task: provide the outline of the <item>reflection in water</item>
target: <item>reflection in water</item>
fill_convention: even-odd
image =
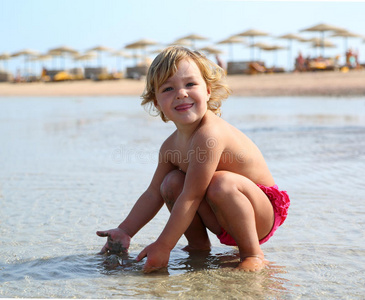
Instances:
[[[142,269],[144,262],[136,262],[134,258],[137,254],[130,255],[126,254],[105,256],[101,255],[74,255],[37,259],[0,265],[1,274],[0,283],[9,285],[12,281],[21,282],[25,280],[33,285],[37,282],[41,286],[43,281],[55,281],[55,285],[65,281],[75,282],[75,280],[103,280],[111,276],[117,281],[106,281],[105,287],[105,297],[116,296],[126,297],[131,295],[145,297],[146,293],[152,293],[156,297],[172,298],[177,295],[184,298],[206,298],[214,297],[218,294],[223,295],[227,298],[241,296],[257,299],[267,299],[268,296],[275,297],[287,292],[283,284],[287,281],[279,276],[285,272],[285,268],[274,264],[269,265],[259,273],[247,273],[233,270],[239,259],[237,251],[213,254],[208,252],[188,254],[181,250],[173,250],[168,269],[148,274],[143,274]],[[40,296],[36,290],[32,292],[34,296]],[[63,295],[67,297],[72,296],[65,291]],[[48,293],[42,295],[47,297]]]
[[[158,272],[147,274],[143,274],[141,270],[143,264],[136,262],[128,256],[123,256],[111,255],[105,258],[103,264],[105,269],[102,273],[108,275],[112,275],[117,277],[124,281],[128,276],[139,276],[134,280],[138,281],[137,286],[125,286],[113,287],[113,296],[124,296],[131,295],[144,298],[147,292],[158,298],[172,298],[176,297],[190,299],[214,299],[219,295],[224,298],[267,299],[270,298],[281,298],[287,291],[284,285],[287,281],[279,275],[285,273],[285,268],[281,266],[271,263],[265,269],[258,273],[249,273],[233,270],[239,260],[238,252],[234,250],[229,252],[218,253],[202,252],[186,253],[180,250],[173,250],[167,272],[164,270]]]

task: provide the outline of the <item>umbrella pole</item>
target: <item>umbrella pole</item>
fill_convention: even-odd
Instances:
[[[345,49],[344,53],[345,51],[345,56],[347,51],[348,46],[347,41],[347,37],[345,37],[344,43],[345,41],[344,45]]]
[[[278,51],[274,50],[274,69],[277,65],[277,52]]]
[[[137,66],[138,62],[137,54],[137,50],[136,49],[134,50],[135,56],[134,54],[135,58],[135,66]]]
[[[233,61],[233,43],[228,44],[231,46],[229,46],[230,48],[230,55],[232,63]]]
[[[145,65],[146,64],[147,66],[147,48],[146,46],[143,50],[144,54],[144,58],[143,65]]]
[[[291,69],[292,57],[292,39],[289,39],[288,52],[288,71],[293,70]]]
[[[32,63],[32,72],[34,72],[35,74],[36,70],[35,72],[36,68],[36,63],[34,60]]]
[[[119,65],[120,73],[123,73],[123,70],[122,59],[123,61],[122,57],[119,57]]]
[[[254,36],[251,36],[251,61],[254,61],[254,46],[253,48],[254,40]]]
[[[29,69],[29,66],[27,61],[27,57],[25,54],[24,59],[24,76],[27,72],[27,69]]]

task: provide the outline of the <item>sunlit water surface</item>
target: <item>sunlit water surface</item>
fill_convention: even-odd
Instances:
[[[106,240],[95,236],[95,231],[115,227],[124,219],[137,198],[148,185],[155,168],[160,143],[174,130],[172,123],[165,124],[157,118],[150,117],[140,106],[138,97],[55,98],[0,98],[0,297],[121,298],[256,299],[310,299],[363,298],[365,294],[365,227],[364,185],[365,171],[365,98],[231,98],[223,104],[223,117],[248,135],[261,149],[280,188],[287,190],[291,196],[292,203],[287,220],[270,241],[262,246],[266,257],[272,263],[262,272],[251,274],[230,271],[238,261],[237,249],[221,245],[215,237],[211,236],[213,247],[210,253],[190,255],[180,249],[187,243],[183,237],[172,252],[167,271],[148,275],[142,273],[143,262],[137,263],[134,259],[144,247],[155,240],[163,228],[169,214],[164,207],[157,216],[133,238],[129,255],[122,257],[108,257],[96,255]]]

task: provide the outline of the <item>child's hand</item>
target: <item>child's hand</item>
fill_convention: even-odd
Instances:
[[[148,246],[137,256],[136,260],[138,261],[142,260],[145,257],[147,257],[147,260],[143,268],[143,272],[148,273],[167,267],[170,255],[170,249],[164,247],[160,244],[157,243],[159,242],[154,242]]]
[[[127,253],[130,243],[130,241],[131,237],[123,230],[119,228],[103,231],[97,231],[96,234],[101,237],[108,237],[106,244],[104,246],[99,253],[100,254],[106,254],[104,253],[112,254]]]

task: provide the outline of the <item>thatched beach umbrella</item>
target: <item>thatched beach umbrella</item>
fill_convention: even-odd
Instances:
[[[48,54],[40,54],[42,55],[35,56],[28,59],[28,61],[43,61],[47,60],[52,59],[52,56]]]
[[[346,52],[348,47],[348,38],[364,38],[364,36],[357,34],[344,30],[345,31],[338,31],[331,35],[330,37],[340,37],[344,38],[344,52]]]
[[[11,59],[11,55],[7,52],[3,52],[5,53],[0,54],[0,60],[7,60]]]
[[[88,52],[82,55],[76,55],[72,58],[76,61],[79,62],[84,62],[84,67],[85,67],[87,62],[92,60],[96,59],[97,55],[96,53],[92,51],[88,51]]]
[[[325,39],[326,40],[323,40],[313,39],[311,46],[313,48],[317,48],[317,49],[321,48],[323,50],[325,48],[336,48],[336,45],[334,44],[330,41]]]
[[[203,51],[204,52],[208,55],[215,55],[222,54],[225,52],[221,50],[213,47],[211,46],[205,46],[207,47],[200,48],[199,51]]]
[[[269,36],[269,34],[265,32],[255,29],[250,29],[241,33],[237,34],[237,36],[250,37],[251,41],[251,42],[249,46],[251,49],[251,59],[253,62],[254,58],[254,38],[257,36]]]
[[[156,55],[154,54],[160,54],[164,49],[163,48],[160,48],[153,50],[148,53],[152,54]]]
[[[179,40],[190,40],[192,43],[192,48],[195,49],[195,44],[197,40],[201,40],[200,41],[204,40],[208,40],[208,38],[197,34],[191,34],[180,38]]]
[[[47,54],[52,56],[53,64],[54,69],[55,67],[56,57],[62,57],[62,55],[63,55],[61,51],[49,50],[47,53]],[[60,67],[61,69],[61,66]]]
[[[312,47],[315,48],[323,47],[328,48],[335,48],[336,46],[335,44],[328,40],[322,40],[320,41],[316,40],[312,42]]]
[[[279,50],[283,50],[288,48],[282,46],[276,45],[268,45],[270,46],[266,46],[260,47],[261,50],[266,51],[272,51],[274,54],[274,61],[273,65],[276,66],[277,64],[277,51]]]
[[[121,72],[122,68],[122,59],[125,58],[130,58],[133,56],[129,54],[124,51],[120,50],[121,51],[115,51],[111,53],[111,56],[116,57],[117,61],[117,70],[118,68],[118,62],[119,64],[119,69]]]
[[[147,47],[159,44],[156,41],[147,39],[142,39],[130,44],[129,44],[125,46],[125,49],[133,49],[135,52],[137,48],[138,49],[142,49],[144,58],[145,60],[147,57]],[[136,51],[135,53],[135,57],[137,58]],[[137,60],[136,63],[137,65]]]
[[[41,54],[37,56],[35,56],[33,57],[28,59],[28,61],[39,62],[40,64],[40,68],[42,67],[41,65],[44,61],[52,59],[52,56],[48,54]]]
[[[67,54],[78,55],[79,53],[78,51],[70,47],[66,46],[59,46],[61,47],[54,48],[49,50],[50,55],[52,52],[56,53]]]
[[[114,50],[112,49],[111,48],[99,45],[100,46],[97,46],[88,50],[87,53],[88,51],[105,52],[110,52]]]
[[[300,32],[320,32],[321,36],[322,46],[322,55],[324,58],[324,50],[325,46],[324,44],[325,36],[325,32],[330,31],[338,32],[339,31],[345,31],[345,29],[331,25],[323,23],[316,25],[311,27],[300,30]]]
[[[11,55],[9,53],[5,52],[1,54],[0,55],[0,61],[4,61],[4,69],[7,69],[7,61],[11,59]]]
[[[35,56],[39,55],[39,52],[34,50],[29,49],[26,49],[22,50],[11,55],[12,57],[25,56]]]
[[[181,38],[176,40],[170,44],[168,45],[175,46],[173,45],[187,47],[192,47],[193,43],[192,41],[187,39]]]
[[[39,55],[39,52],[34,50],[29,49],[25,49],[18,52],[12,54],[11,57],[15,57],[24,56],[24,72],[26,69],[26,62],[29,61],[29,58],[34,57]]]
[[[79,54],[80,53],[76,50],[70,47],[66,46],[59,46],[61,47],[54,48],[49,50],[48,53],[49,54],[53,56],[58,56],[63,58],[63,69],[67,68],[66,67],[66,57],[67,55],[71,56],[71,57]]]
[[[92,51],[90,52],[96,51],[98,55],[97,54],[98,58],[98,61],[99,67],[102,67],[102,58],[101,53],[104,52],[108,52],[110,53],[114,50],[110,48],[105,46],[100,45],[95,47],[94,47],[88,50],[87,52],[88,52]]]
[[[236,44],[244,44],[245,42],[245,41],[242,37],[238,36],[232,36],[228,38],[220,41],[216,44],[228,44],[230,49],[230,59],[233,63],[234,60],[233,55],[233,45]]]
[[[301,40],[302,38],[302,37],[296,34],[288,33],[290,34],[287,34],[283,35],[277,37],[280,39],[295,40]]]
[[[346,29],[332,25],[324,23],[321,23],[314,26],[309,27],[305,29],[299,30],[302,32],[306,32],[304,31],[311,32],[318,32],[335,31],[346,31]]]
[[[256,42],[258,43],[255,43],[251,45],[252,47],[261,48],[268,48],[272,46],[266,43],[260,42]]]
[[[236,35],[239,36],[249,37],[253,38],[257,36],[266,36],[270,35],[266,32],[255,29],[250,29],[248,30],[243,32]]]
[[[220,59],[219,54],[223,54],[225,52],[212,46],[207,46],[199,49],[200,52],[204,52],[207,56],[211,55],[215,55],[216,61],[217,59],[217,64],[224,69],[226,69],[226,66],[224,62]]]
[[[157,45],[158,43],[156,41],[147,39],[142,39],[132,43],[125,46],[125,49],[145,49],[149,46]]]
[[[259,49],[259,53],[258,58],[260,61],[261,57],[261,50],[264,48],[269,48],[272,46],[266,43],[260,42],[256,42],[258,43],[250,44],[250,46],[253,50],[253,48],[257,48]]]
[[[291,33],[283,35],[277,37],[280,39],[284,39],[288,40],[288,67],[289,69],[292,63],[292,44],[293,40],[302,41],[303,41],[303,38],[301,36],[294,34]]]

